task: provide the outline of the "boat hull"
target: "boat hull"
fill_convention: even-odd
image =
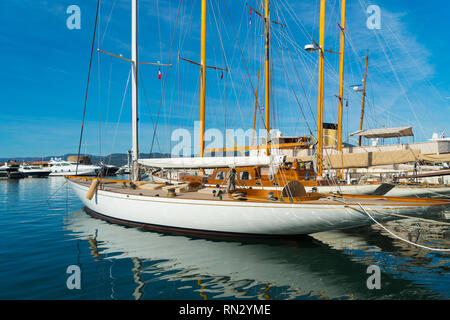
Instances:
[[[22,171],[18,170],[22,173],[27,177],[36,178],[44,178],[49,176],[51,172],[49,171]]]
[[[97,176],[98,174],[98,170],[92,169],[88,169],[90,170],[78,170],[77,175],[82,176]],[[50,174],[50,176],[64,176],[72,174],[75,174],[75,170],[71,171],[58,171],[60,172],[52,171]]]
[[[338,203],[334,205],[278,203],[274,204],[240,201],[200,200],[143,196],[103,190],[97,190],[92,200],[88,200],[86,196],[90,186],[72,181],[68,179],[69,183],[74,191],[88,209],[88,212],[97,217],[116,223],[155,230],[166,231],[187,234],[204,234],[227,236],[246,236],[257,237],[276,236],[280,237],[300,235],[324,231],[369,225],[373,222],[362,209],[356,205],[348,206]],[[436,210],[442,210],[442,206],[424,206],[402,205],[387,208],[379,205],[375,207],[365,206],[366,210],[379,221],[391,221],[399,218],[382,214],[388,211],[410,216],[425,216]]]
[[[397,186],[387,193],[386,192],[386,196],[401,197],[441,197],[446,198],[450,197],[450,187],[435,187],[417,186],[419,187],[413,186]]]

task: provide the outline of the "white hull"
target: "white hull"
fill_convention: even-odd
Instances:
[[[450,187],[426,187],[404,186],[397,186],[387,193],[386,192],[386,196],[401,197],[412,197],[416,196],[421,197],[431,197],[438,198],[436,197],[446,198],[450,197]]]
[[[253,236],[284,236],[306,234],[337,229],[342,229],[373,224],[373,221],[355,204],[350,207],[336,201],[336,205],[315,203],[311,204],[304,203],[300,204],[278,203],[274,204],[240,201],[199,200],[142,196],[102,190],[98,190],[91,201],[85,197],[90,187],[68,180],[72,188],[88,209],[100,215],[107,220],[124,224],[144,226],[148,228],[187,233],[199,233],[237,234]],[[395,206],[373,205],[364,205],[365,209],[378,221],[386,221],[398,219],[384,213],[392,212],[410,216],[422,216],[437,210],[442,210],[442,206],[400,205]]]
[[[75,175],[76,172],[78,175],[89,176],[96,176],[102,171],[102,167],[95,165],[82,164],[78,164],[75,162],[70,162],[58,159],[53,159],[49,162],[51,171],[50,176],[56,176]]]
[[[64,171],[54,172],[50,173],[50,176],[60,176],[71,175],[75,175],[76,170],[66,170],[68,171]],[[90,170],[85,170],[83,171],[79,170],[77,171],[77,175],[90,176],[96,176],[98,172],[99,171],[88,169]]]

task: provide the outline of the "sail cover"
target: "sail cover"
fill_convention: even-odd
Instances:
[[[238,157],[194,157],[190,158],[186,157],[176,158],[162,158],[140,159],[137,161],[142,165],[156,168],[169,169],[189,169],[212,168],[229,168],[251,166],[276,166],[280,165],[284,162],[285,156],[281,155],[272,155],[268,156],[260,156]]]
[[[325,167],[333,169],[367,168],[374,166],[398,164],[413,162],[419,160],[421,155],[420,150],[411,149],[405,150],[368,152],[364,152],[337,154],[324,154],[323,157]],[[300,156],[298,157],[288,157],[286,161],[291,161],[295,159],[299,161],[317,161],[313,156]]]
[[[399,137],[414,136],[412,129],[412,127],[397,127],[395,128],[383,128],[363,130],[359,130],[349,135],[352,136],[361,136],[367,138],[390,138]]]
[[[420,157],[420,160],[428,162],[435,163],[450,162],[450,153],[445,153],[447,154],[424,155],[423,153]]]

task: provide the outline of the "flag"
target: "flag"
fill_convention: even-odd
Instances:
[[[161,72],[159,68],[158,73],[158,79],[161,79]]]

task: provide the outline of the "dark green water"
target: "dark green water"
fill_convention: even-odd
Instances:
[[[114,225],[88,216],[82,209],[82,205],[60,177],[44,179],[24,179],[16,181],[0,180],[0,226],[1,230],[0,269],[0,299],[271,299],[450,299],[450,254],[419,249],[395,239],[374,227],[321,234],[289,241],[265,242],[218,241],[167,235]],[[428,246],[450,249],[449,228],[438,224],[393,223],[388,226],[398,234]],[[67,268],[73,264],[80,268],[81,289],[68,289],[66,282],[71,275],[67,273]],[[371,264],[380,268],[380,289],[368,289],[367,280],[373,273],[366,273]]]

